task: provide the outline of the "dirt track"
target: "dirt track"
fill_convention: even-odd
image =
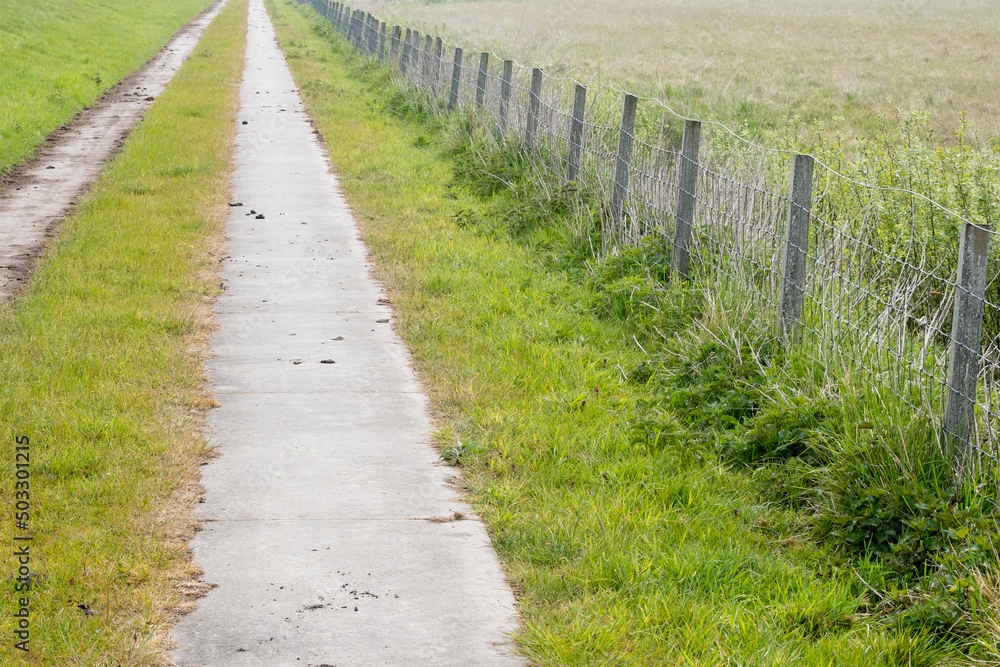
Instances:
[[[52,134],[34,157],[18,166],[0,182],[0,303],[10,300],[26,282],[36,259],[41,255],[46,241],[65,217],[71,213],[77,200],[98,177],[105,163],[112,158],[147,109],[162,92],[199,41],[204,30],[225,4],[226,0],[216,0],[213,4],[175,34],[164,48],[142,68],[109,90],[98,102],[81,112],[69,123]]]

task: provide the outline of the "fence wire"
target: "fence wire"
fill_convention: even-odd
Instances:
[[[622,130],[626,93],[606,87],[587,90],[579,142],[573,138],[574,104],[579,84],[487,53],[464,49],[410,29],[389,27],[358,11],[326,0],[298,0],[312,5],[363,53],[392,67],[399,81],[419,92],[434,113],[457,111],[474,114],[501,141],[514,143],[535,154],[546,168],[563,177],[575,167],[578,183],[608,202],[614,198],[616,172],[626,177],[620,212],[604,216],[605,247],[622,246],[659,238],[672,253],[681,196],[693,196],[694,210],[688,247],[691,276],[726,280],[760,313],[782,313],[782,286],[787,284],[785,255],[797,251],[805,255],[805,277],[797,287],[802,293],[799,346],[823,369],[844,368],[870,378],[870,391],[891,393],[975,454],[975,464],[997,462],[999,416],[997,363],[1000,350],[1000,288],[996,270],[990,266],[985,296],[959,285],[959,240],[970,224],[981,228],[989,221],[956,214],[922,193],[859,183],[816,161],[813,172],[808,241],[801,249],[785,238],[790,216],[793,153],[774,150],[745,141],[720,124],[704,123],[697,161],[681,153],[685,120],[656,100],[638,100],[633,131]],[[983,331],[979,341],[963,342],[953,335],[956,298],[969,297],[984,308]],[[949,382],[949,364],[956,350],[972,352],[979,359],[976,379],[963,390],[957,381]],[[959,432],[952,432],[942,415],[949,395],[974,407],[974,419]],[[685,160],[697,168],[695,191],[682,192],[680,173]],[[631,145],[627,163],[622,163],[622,142]]]

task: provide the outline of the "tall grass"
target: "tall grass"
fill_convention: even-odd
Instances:
[[[565,184],[515,148],[504,146],[472,113],[436,118],[411,91],[392,88],[388,74],[355,57],[315,13],[269,2],[297,81],[323,135],[400,313],[401,328],[432,391],[443,424],[438,436],[446,459],[459,464],[515,587],[526,627],[520,638],[525,652],[539,664],[866,664],[899,665],[965,664],[997,660],[993,511],[949,485],[948,469],[936,465],[926,423],[860,376],[826,368],[777,344],[774,331],[742,284],[718,277],[686,284],[669,280],[669,254],[659,240],[604,248],[601,197]]]
[[[625,422],[631,445],[654,451],[681,446],[700,460],[717,461],[747,483],[743,488],[767,508],[757,526],[782,546],[822,545],[833,571],[854,574],[866,599],[841,618],[809,619],[816,633],[852,625],[858,614],[931,638],[936,650],[962,649],[972,660],[997,658],[995,639],[989,630],[998,610],[989,606],[997,567],[997,470],[986,464],[967,477],[957,477],[950,456],[941,448],[932,410],[941,406],[920,396],[920,378],[877,377],[893,369],[875,358],[879,349],[838,348],[839,339],[805,336],[797,346],[786,343],[776,332],[771,304],[761,297],[761,288],[746,271],[723,271],[703,265],[689,284],[670,275],[669,249],[660,237],[652,236],[632,245],[607,247],[589,242],[582,258],[571,254],[564,262],[583,262],[583,279],[590,283],[592,308],[601,316],[626,323],[645,357],[628,375],[651,393],[638,401]],[[472,158],[460,166],[459,182],[519,183],[536,215],[519,214],[528,228],[567,224],[531,200],[560,201],[560,179],[546,169],[526,168],[519,147],[497,146],[491,133],[466,120],[444,120],[453,142]],[[596,231],[606,226],[592,193],[574,193],[573,218],[553,254],[566,253],[567,238],[589,241],[586,234],[567,235],[570,229]],[[874,335],[880,325],[873,319],[866,335]]]
[[[806,277],[806,307],[802,321],[817,362],[853,366],[918,411],[936,417],[942,410],[952,305],[954,299],[960,229],[965,222],[989,226],[995,216],[997,189],[989,156],[973,151],[962,136],[953,148],[932,148],[922,135],[919,115],[904,120],[899,137],[865,142],[852,160],[845,159],[841,142],[823,139],[819,144]],[[702,132],[708,135],[699,157],[692,250],[695,273],[710,281],[721,278],[753,287],[744,292],[764,314],[778,312],[788,178],[794,150],[769,148],[746,140],[714,122]],[[679,165],[680,119],[654,102],[639,105],[623,211],[612,211],[603,203],[601,245],[605,252],[652,238],[671,244]],[[458,106],[477,110],[474,120],[494,130],[483,134],[489,151],[524,148],[521,137],[528,114],[527,67],[516,66],[507,124],[500,117],[499,73],[487,77],[485,108],[473,101],[476,67],[460,68]],[[618,135],[616,109],[621,108],[621,93],[591,95],[584,124],[581,175],[576,181],[604,203],[610,199]],[[539,116],[532,162],[558,177],[564,172],[569,144],[567,128],[573,84],[543,75]],[[420,114],[445,114],[448,88],[439,84],[440,68],[451,61],[447,52],[438,63],[428,52],[419,55],[420,66],[398,76],[411,88],[409,108]],[[992,376],[986,372],[977,401],[982,416],[976,436],[962,435],[988,459],[997,448]],[[987,306],[986,360],[996,357],[994,280]]]

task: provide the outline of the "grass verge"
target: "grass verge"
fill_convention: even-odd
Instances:
[[[598,219],[586,196],[547,183],[515,154],[488,155],[471,147],[466,138],[477,133],[474,119],[456,119],[450,129],[424,117],[403,95],[394,93],[387,75],[358,59],[310,10],[268,0],[294,75],[322,133],[399,314],[401,332],[410,345],[439,411],[442,456],[464,467],[468,489],[493,538],[517,595],[524,621],[521,648],[537,664],[937,665],[987,662],[997,655],[984,633],[996,615],[974,619],[978,632],[958,637],[930,615],[952,608],[906,601],[920,612],[908,617],[882,605],[895,581],[875,555],[866,561],[861,530],[859,559],[843,558],[831,540],[815,539],[805,507],[764,494],[770,469],[733,465],[754,441],[812,468],[793,480],[794,470],[781,470],[773,486],[796,487],[823,462],[807,458],[810,440],[781,434],[817,430],[821,415],[803,410],[762,409],[761,395],[777,386],[757,371],[769,353],[750,327],[731,341],[717,336],[736,331],[726,319],[740,314],[739,305],[685,287],[656,295],[651,258],[625,254],[606,260],[596,254]],[[727,426],[759,415],[757,435],[741,430],[738,443]],[[869,585],[873,575],[882,576],[883,591]],[[988,581],[979,604],[991,605]],[[962,533],[964,518],[944,528]],[[884,526],[895,528],[898,516],[885,518]]]
[[[85,0],[34,0],[30,2],[0,2],[0,175],[31,155],[52,131],[72,118],[80,109],[91,104],[107,90],[148,61],[181,27],[209,4],[209,0],[116,0],[100,2]]]
[[[246,0],[233,0],[208,29],[196,50],[53,240],[30,283],[16,301],[0,308],[0,376],[0,429],[10,463],[0,491],[0,504],[14,508],[14,437],[30,437],[30,592],[3,596],[3,664],[72,665],[163,665],[169,625],[196,588],[185,543],[194,532],[188,511],[198,496],[197,473],[207,451],[200,434],[201,416],[212,400],[204,392],[199,363],[205,349],[229,169],[229,161],[245,39]],[[29,600],[30,652],[16,651],[13,641],[19,597]],[[2,526],[4,544],[12,545],[12,533],[22,535],[9,513]],[[18,572],[7,549],[4,572]]]

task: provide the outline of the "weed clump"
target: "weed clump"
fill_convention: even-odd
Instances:
[[[753,335],[729,335],[739,346],[720,343],[720,332],[711,332],[708,342],[672,341],[674,352],[642,362],[631,372],[631,380],[649,385],[657,395],[636,411],[631,423],[634,442],[660,441],[667,432],[672,439],[711,445],[699,455],[713,457],[748,479],[751,487],[772,513],[791,512],[790,531],[808,535],[838,570],[862,568],[871,575],[864,581],[864,592],[870,593],[873,617],[900,628],[966,644],[985,633],[986,603],[973,574],[995,567],[997,526],[993,506],[969,495],[967,486],[953,478],[950,463],[942,458],[927,420],[915,419],[895,439],[888,419],[864,420],[872,406],[835,394],[830,386],[814,387],[803,377],[790,376],[789,351],[782,351],[772,337],[754,341]],[[805,620],[801,621],[808,634],[839,626]]]

